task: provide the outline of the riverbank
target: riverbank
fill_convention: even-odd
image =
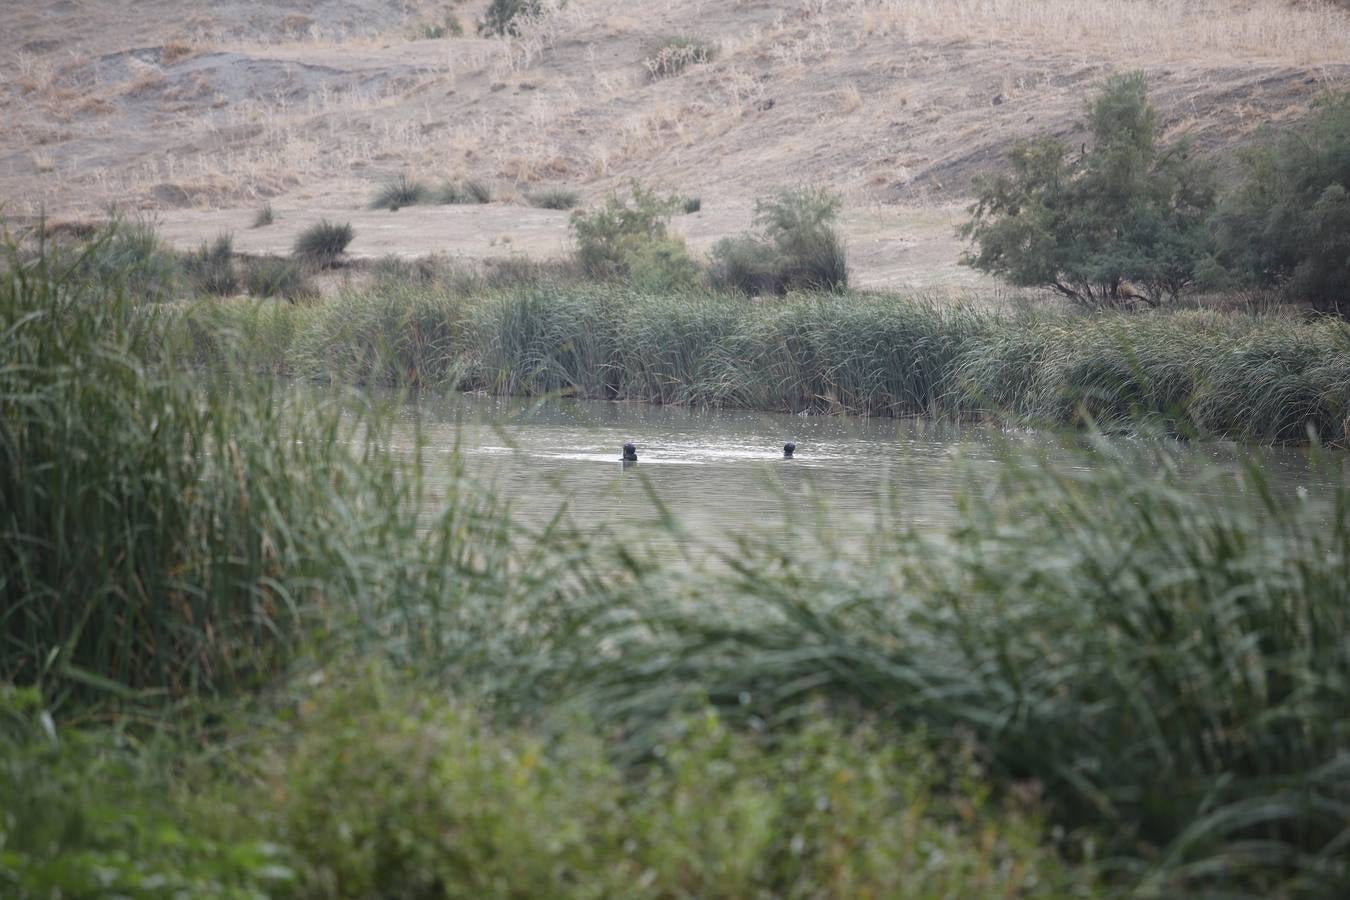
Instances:
[[[962,492],[950,528],[881,527],[864,546],[841,546],[826,529],[798,553],[750,534],[710,565],[651,552],[658,530],[682,527],[670,517],[615,533],[562,517],[536,528],[514,521],[494,492],[455,469],[433,489],[420,474],[421,440],[391,440],[395,409],[352,392],[340,404],[287,393],[268,378],[185,372],[180,361],[201,354],[295,365],[343,309],[212,305],[257,332],[204,330],[199,315],[142,305],[104,278],[86,278],[41,257],[13,268],[0,287],[0,554],[0,801],[0,884],[20,898],[116,889],[125,894],[364,896],[374,893],[588,894],[607,884],[638,894],[1089,896],[1122,889],[1163,895],[1202,892],[1318,896],[1350,886],[1344,855],[1350,608],[1350,492],[1313,496],[1271,490],[1260,470],[1182,472],[1164,444],[1145,473],[1099,449],[1094,467],[1040,463],[1010,453],[997,483]],[[440,333],[408,322],[447,323],[440,295],[389,296],[384,307],[353,297],[354,311],[387,309],[403,356],[341,340],[370,378],[396,360],[439,360]],[[735,312],[729,300],[665,301],[603,291],[562,295],[601,324],[657,306],[674,322]],[[536,290],[502,294],[477,323],[545,321],[560,305]],[[831,297],[785,306],[782,322],[845,302]],[[559,332],[532,331],[524,347],[553,347]]]
[[[620,286],[542,281],[506,289],[468,290],[379,282],[310,306],[211,300],[186,314],[196,336],[193,361],[211,365],[220,361],[219,330],[231,356],[241,347],[251,368],[341,383],[406,385],[533,396],[546,394],[775,411],[985,419],[1031,427],[1093,426],[1110,431],[1148,430],[1187,437],[1275,442],[1340,444],[1350,437],[1350,331],[1341,320],[1197,310],[1138,313],[1000,312],[887,294],[798,295],[757,299],[721,294],[647,295]]]

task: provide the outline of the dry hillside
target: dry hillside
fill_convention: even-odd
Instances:
[[[1190,133],[1205,152],[1249,142],[1262,125],[1296,120],[1319,91],[1350,76],[1350,11],[1320,0],[570,0],[505,41],[473,34],[487,1],[309,0],[281,5],[252,0],[61,0],[0,4],[0,195],[9,216],[94,217],[111,205],[152,211],[171,240],[190,244],[227,229],[241,251],[285,251],[298,228],[325,215],[350,219],[358,230],[353,253],[556,254],[566,249],[566,214],[522,206],[524,195],[546,187],[573,187],[592,200],[635,176],[703,199],[703,212],[677,220],[696,247],[747,226],[753,197],[780,185],[803,182],[831,184],[849,200],[846,228],[860,284],[967,282],[953,234],[974,173],[997,164],[1012,139],[1048,131],[1075,141],[1085,95],[1105,72],[1145,69],[1168,134]],[[413,207],[394,213],[364,209],[380,183],[404,173],[426,179],[478,177],[493,183],[499,202],[479,207]],[[671,38],[688,38],[710,47],[712,58],[664,78],[654,57]],[[252,214],[265,199],[278,211],[277,225],[251,231]]]

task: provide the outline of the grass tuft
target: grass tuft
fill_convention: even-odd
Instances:
[[[396,211],[404,206],[410,206],[425,202],[430,195],[428,190],[424,184],[406,175],[401,175],[396,179],[384,184],[371,200],[370,208]]]
[[[579,204],[580,195],[576,191],[554,188],[529,194],[527,198],[531,206],[538,208],[557,210],[571,210]]]
[[[293,256],[305,264],[320,268],[333,267],[355,235],[350,223],[338,224],[325,219],[306,228],[297,238],[293,248]]]

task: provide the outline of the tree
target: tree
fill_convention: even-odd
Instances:
[[[1077,154],[1052,137],[1017,143],[1009,155],[1012,172],[976,180],[977,200],[970,208],[972,218],[960,231],[978,247],[962,261],[1023,286],[1045,286],[1085,305],[1120,305],[1140,301],[1154,307],[1188,289],[1195,282],[1197,267],[1210,256],[1207,220],[1215,204],[1212,170],[1192,157],[1186,141],[1160,148],[1155,141],[1155,112],[1148,100],[1145,77],[1138,73],[1110,77],[1089,105],[1087,125],[1094,139]]]
[[[1241,282],[1283,289],[1291,296],[1306,300],[1321,309],[1350,310],[1350,92],[1322,97],[1309,124],[1286,135],[1277,145],[1272,142],[1247,152],[1243,159],[1245,172],[1241,187],[1225,199],[1214,219],[1221,273]]]

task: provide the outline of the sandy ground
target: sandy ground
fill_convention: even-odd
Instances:
[[[1012,140],[1047,132],[1078,145],[1085,97],[1106,73],[1139,67],[1147,73],[1167,138],[1186,135],[1215,158],[1303,115],[1317,93],[1350,77],[1350,13],[1313,0],[1137,0],[1131,3],[1058,0],[715,0],[575,0],[509,40],[475,36],[473,24],[487,0],[301,0],[283,7],[247,0],[58,0],[0,3],[0,201],[7,217],[98,218],[112,206],[153,216],[173,243],[188,247],[228,230],[242,252],[285,252],[300,227],[326,216],[354,224],[354,255],[553,256],[567,251],[566,214],[527,208],[520,198],[544,187],[567,187],[591,203],[635,178],[703,200],[703,212],[675,220],[696,250],[748,227],[754,198],[789,184],[828,184],[846,197],[844,228],[856,281],[864,286],[912,285],[959,289],[989,284],[957,263],[962,247],[954,235],[976,174],[999,166]],[[491,183],[500,202],[484,207],[413,207],[392,213],[365,208],[378,185],[400,174],[435,181],[473,176]],[[701,40],[713,58],[658,79],[647,64],[673,35]],[[260,204],[271,202],[279,221],[267,229],[248,228]]]

